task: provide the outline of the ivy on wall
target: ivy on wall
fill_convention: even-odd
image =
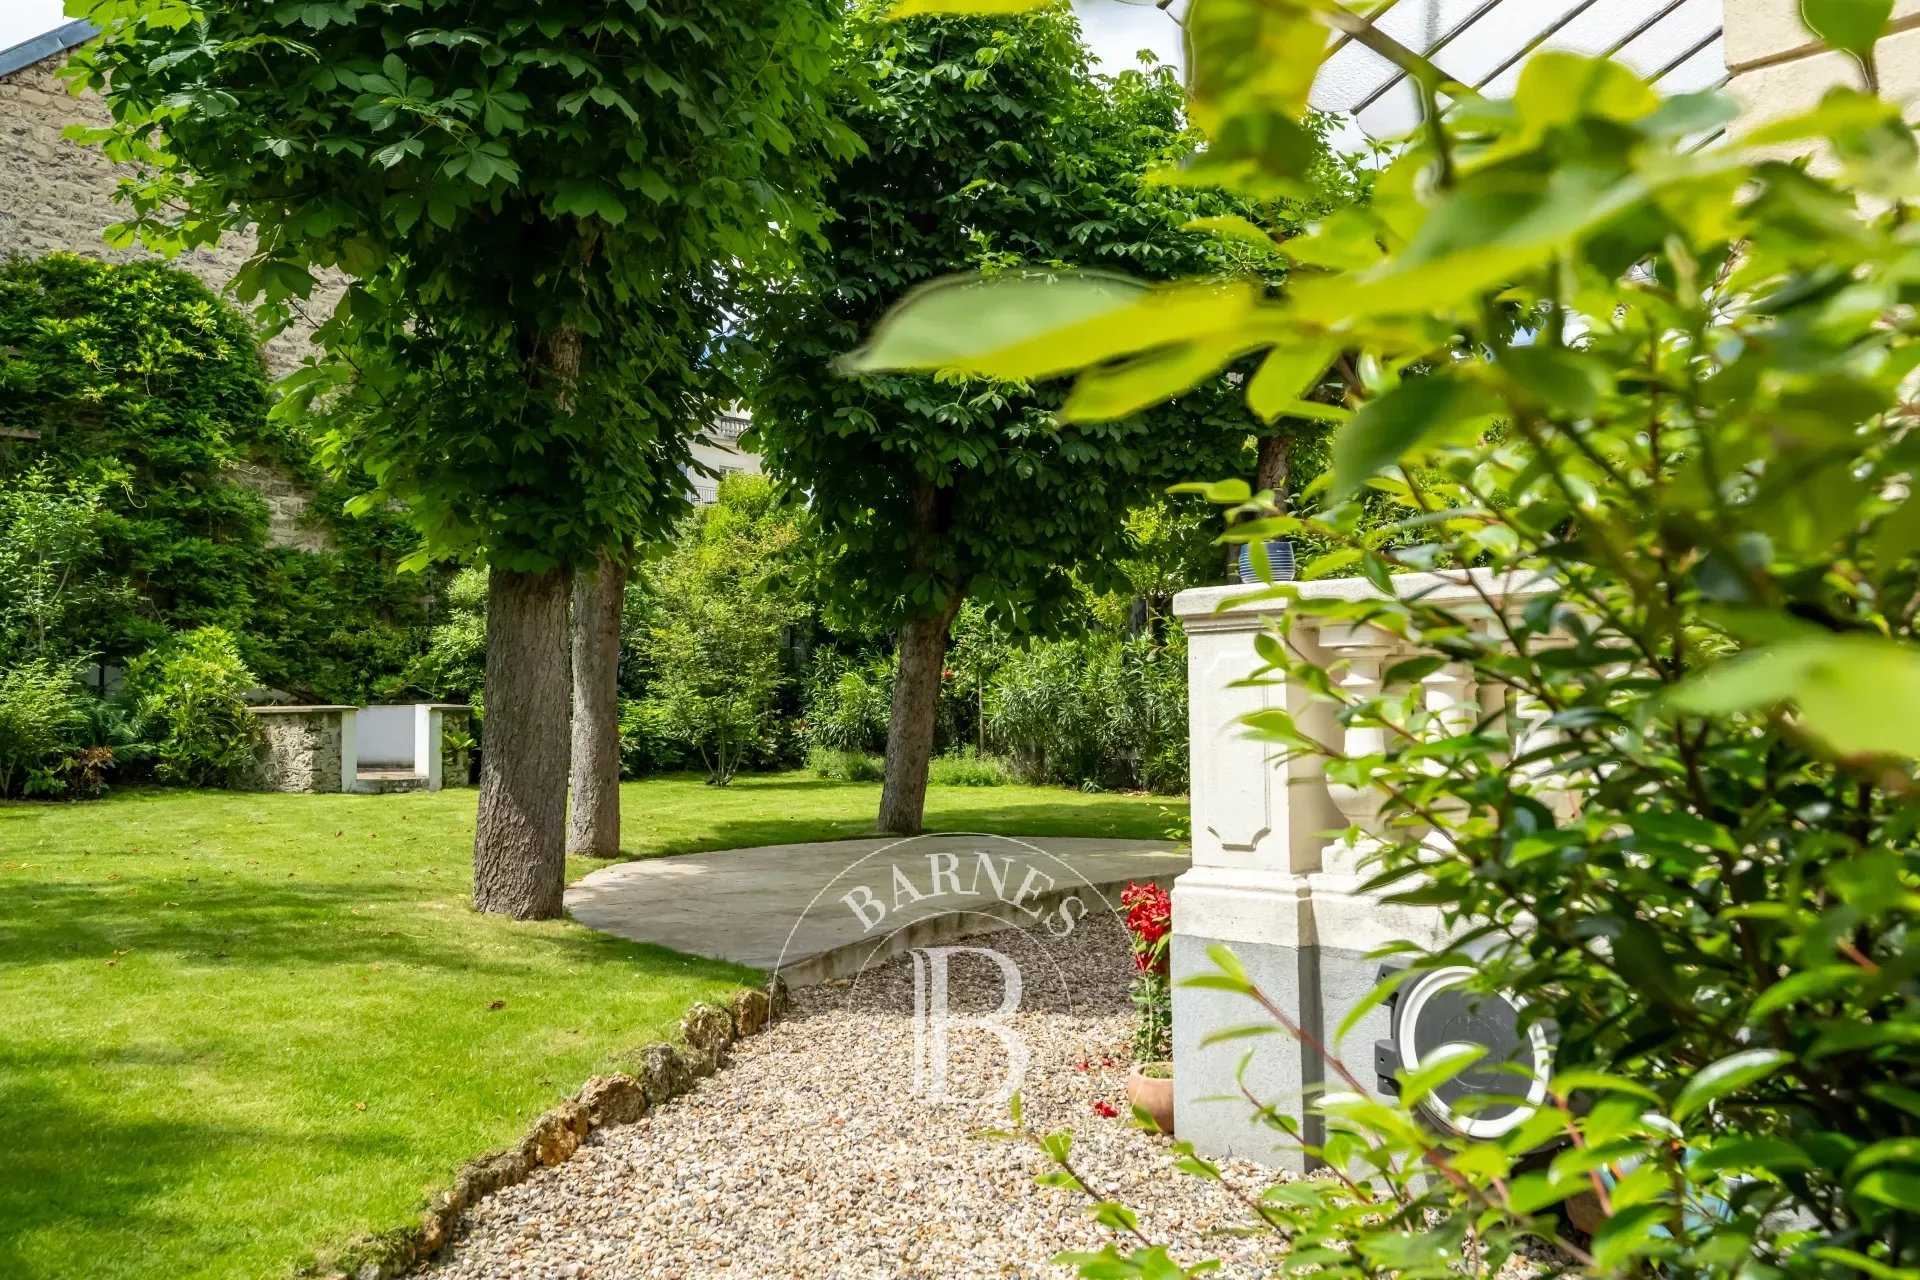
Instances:
[[[0,261],[0,493],[25,485],[37,474],[100,492],[99,542],[79,554],[74,569],[124,586],[123,607],[95,617],[64,657],[87,656],[118,666],[179,630],[217,624],[238,636],[244,660],[265,684],[305,699],[355,702],[396,693],[409,658],[418,650],[438,593],[436,579],[394,571],[416,539],[389,513],[348,519],[341,510],[358,487],[325,477],[313,463],[309,442],[267,418],[269,394],[251,324],[194,278],[157,262],[114,265],[70,255]],[[325,549],[311,551],[271,544],[267,499],[245,478],[249,472],[287,477],[312,500],[305,517]]]

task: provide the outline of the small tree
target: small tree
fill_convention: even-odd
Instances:
[[[978,597],[1032,628],[1074,596],[1073,571],[1102,578],[1125,541],[1124,514],[1159,487],[1190,476],[1196,466],[1232,471],[1256,424],[1221,379],[1172,406],[1119,421],[1167,397],[1135,394],[1138,371],[1122,368],[1098,390],[1067,404],[1057,390],[1011,381],[899,375],[847,379],[834,367],[906,288],[957,269],[1121,265],[1152,276],[1221,269],[1240,258],[1232,243],[1186,229],[1195,218],[1235,216],[1252,206],[1203,189],[1142,183],[1147,171],[1179,159],[1189,147],[1178,83],[1166,67],[1095,77],[1071,12],[1063,5],[1011,24],[949,20],[885,24],[871,2],[856,9],[841,54],[873,87],[849,112],[867,153],[838,172],[826,195],[840,216],[805,255],[802,275],[774,301],[765,341],[768,366],[756,396],[755,431],[771,472],[819,515],[835,601],[844,613],[887,623],[898,653],[879,826],[889,831],[919,831],[949,629],[964,599]]]
[[[317,336],[327,356],[290,378],[289,412],[320,404],[333,422],[330,457],[365,469],[383,488],[363,505],[400,498],[426,538],[424,555],[476,550],[489,562],[487,736],[475,845],[475,904],[519,917],[553,916],[562,909],[567,743],[569,574],[665,529],[685,510],[687,438],[725,391],[701,357],[726,310],[721,265],[760,261],[780,230],[802,231],[811,219],[807,190],[824,155],[846,149],[818,94],[829,74],[830,0],[753,0],[717,7],[678,0],[636,6],[504,0],[195,7],[180,0],[81,0],[72,7],[105,33],[72,62],[75,81],[103,91],[115,119],[94,135],[113,157],[142,165],[122,189],[135,215],[112,235],[172,251],[253,225],[258,247],[234,286],[281,315],[310,294],[316,268],[344,269],[354,281]],[[611,656],[589,679],[586,719],[606,735],[616,733]],[[617,603],[619,587],[603,572],[601,595]]]
[[[31,658],[64,658],[99,652],[91,646],[117,613],[133,608],[132,593],[104,570],[103,532],[108,520],[103,497],[104,486],[98,479],[57,481],[46,468],[35,467],[0,488],[0,666]]]
[[[690,530],[650,573],[652,592],[644,642],[655,676],[650,697],[664,709],[675,734],[702,757],[710,785],[728,786],[749,751],[761,742],[771,727],[779,694],[789,679],[782,644],[789,627],[801,617],[804,608],[783,585],[784,557],[792,551],[800,534],[792,512],[776,507],[770,484],[760,477],[740,476],[723,480],[718,503],[694,516]]]

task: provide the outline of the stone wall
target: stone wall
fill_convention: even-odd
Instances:
[[[344,789],[343,780],[353,772],[353,763],[343,758],[350,750],[354,708],[341,706],[259,707],[253,711],[263,730],[255,788],[262,791],[301,793],[339,792]]]
[[[112,198],[121,171],[94,151],[61,136],[67,126],[104,124],[109,116],[97,95],[72,96],[56,76],[64,54],[0,78],[0,255],[18,254],[35,257],[62,250],[122,262],[146,255],[140,249],[114,250],[101,239],[104,228],[126,217],[126,209]],[[270,510],[270,544],[310,551],[327,550],[332,544],[324,528],[307,518],[312,496],[289,474],[267,465],[236,468],[236,478],[261,492]],[[212,249],[183,254],[175,263],[223,292],[253,246],[246,238],[230,237]],[[263,353],[269,376],[282,376],[311,353],[310,327],[303,324],[266,342]],[[337,281],[318,289],[308,309],[316,317],[330,310],[342,290]]]
[[[0,79],[0,252],[39,256],[58,250],[121,261],[143,256],[142,249],[112,250],[101,240],[104,228],[125,218],[127,210],[112,199],[120,171],[97,152],[62,137],[63,130],[73,124],[98,125],[109,121],[105,105],[96,95],[72,96],[56,75],[62,60],[56,56]],[[249,240],[231,236],[216,247],[183,255],[177,263],[217,290],[224,290],[253,247]],[[300,325],[266,343],[266,363],[274,377],[286,373],[310,352],[310,326]],[[319,287],[307,309],[316,316],[330,312],[342,289],[335,279]]]
[[[1732,77],[1728,89],[1742,105],[1748,124],[1806,109],[1834,84],[1860,85],[1861,70],[1850,56],[1826,50],[1807,30],[1799,16],[1799,0],[1724,0],[1725,58]],[[1920,97],[1920,0],[1897,0],[1891,32],[1876,51],[1882,92],[1911,105]]]

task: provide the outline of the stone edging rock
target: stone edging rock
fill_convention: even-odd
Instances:
[[[473,1160],[462,1168],[449,1189],[436,1196],[416,1224],[353,1242],[326,1270],[326,1280],[392,1280],[438,1251],[453,1236],[461,1213],[487,1195],[527,1180],[535,1171],[567,1161],[592,1130],[634,1122],[720,1068],[732,1043],[763,1031],[786,1006],[786,986],[776,979],[770,991],[753,989],[737,992],[727,1008],[704,1002],[693,1005],[682,1019],[679,1045],[662,1042],[648,1046],[635,1054],[635,1072],[591,1077],[574,1096],[545,1111],[516,1146]]]

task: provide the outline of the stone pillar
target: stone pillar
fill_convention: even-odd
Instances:
[[[423,778],[425,791],[434,792],[443,788],[443,772],[441,744],[444,720],[443,709],[437,704],[414,704],[414,772]]]
[[[1810,108],[1828,88],[1838,84],[1861,85],[1860,67],[1849,55],[1828,51],[1801,23],[1799,0],[1724,0],[1725,59],[1732,78],[1727,89],[1742,106],[1744,123],[1749,125]],[[1920,98],[1920,0],[1897,0],[1890,32],[1880,43],[1876,57],[1882,94],[1910,105]]]
[[[1214,969],[1206,950],[1216,943],[1228,945],[1259,984],[1287,1007],[1311,1011],[1318,1001],[1307,875],[1319,867],[1319,834],[1343,823],[1325,791],[1317,761],[1277,763],[1270,746],[1247,740],[1240,716],[1275,706],[1318,720],[1300,692],[1283,684],[1235,688],[1261,664],[1253,641],[1285,604],[1273,601],[1221,611],[1220,605],[1254,590],[1239,586],[1195,589],[1177,596],[1174,610],[1188,632],[1193,866],[1175,882],[1170,960],[1174,986],[1175,1132],[1205,1151],[1300,1167],[1275,1145],[1276,1135],[1248,1123],[1248,1106],[1205,1099],[1237,1095],[1236,1071],[1249,1044],[1261,1046],[1246,1081],[1261,1098],[1294,1100],[1320,1078],[1321,1064],[1302,1046],[1278,1037],[1200,1046],[1207,1033],[1261,1019],[1260,1011],[1246,998],[1222,991],[1182,989],[1181,980]]]
[[[1260,664],[1255,639],[1290,603],[1270,600],[1232,606],[1256,588],[1222,586],[1178,595],[1174,611],[1188,632],[1193,867],[1174,883],[1172,943],[1175,1131],[1204,1154],[1244,1156],[1281,1168],[1302,1168],[1303,1152],[1254,1120],[1235,1076],[1251,1047],[1246,1086],[1259,1100],[1304,1118],[1304,1097],[1328,1075],[1316,1052],[1280,1034],[1204,1045],[1212,1033],[1265,1020],[1266,1014],[1242,995],[1178,986],[1184,978],[1214,970],[1207,948],[1224,943],[1268,996],[1324,1044],[1379,979],[1378,947],[1404,940],[1435,947],[1444,937],[1435,909],[1387,903],[1360,888],[1376,869],[1366,863],[1365,832],[1377,822],[1385,794],[1366,785],[1329,785],[1319,760],[1277,761],[1275,747],[1248,738],[1240,717],[1271,707],[1288,711],[1300,731],[1349,755],[1379,752],[1382,729],[1342,727],[1331,704],[1278,677],[1247,683]],[[1302,661],[1321,667],[1347,696],[1372,696],[1392,665],[1418,649],[1379,629],[1331,623],[1296,626],[1288,641]],[[1487,713],[1504,714],[1505,700],[1476,686],[1467,667],[1449,664],[1405,692],[1431,713],[1430,733],[1468,732]],[[1490,622],[1487,601],[1512,603],[1553,588],[1475,571],[1471,583],[1461,572],[1408,575],[1396,580],[1402,591]],[[1372,1041],[1388,1034],[1386,1011],[1375,1008],[1335,1050],[1364,1081],[1372,1079]],[[1298,597],[1361,601],[1379,593],[1364,579],[1300,582]],[[1329,833],[1358,831],[1358,838],[1328,840]]]

